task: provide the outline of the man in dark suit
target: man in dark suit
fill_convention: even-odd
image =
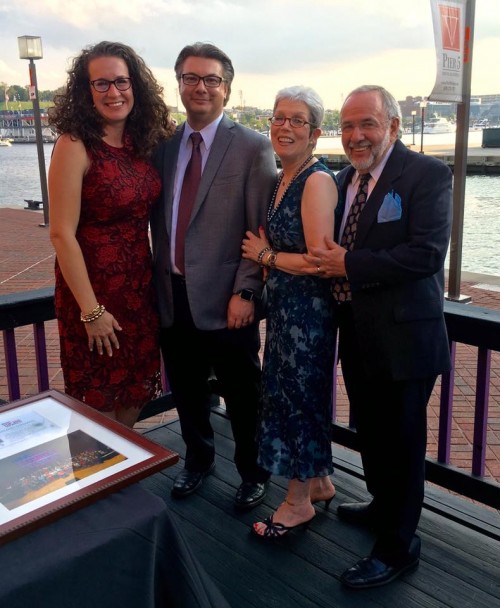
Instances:
[[[310,262],[318,266],[324,275],[333,277],[333,295],[338,302],[339,352],[343,375],[357,430],[367,487],[373,498],[369,503],[348,503],[338,506],[338,517],[351,522],[368,525],[376,530],[377,538],[371,554],[343,573],[341,581],[349,587],[364,588],[386,584],[419,564],[420,540],[415,534],[423,504],[426,443],[426,407],[438,374],[450,369],[449,347],[443,313],[444,287],[444,263],[451,231],[452,179],[450,170],[438,160],[408,150],[398,138],[401,116],[398,103],[384,88],[364,85],[349,94],[341,110],[342,143],[351,164],[337,175],[345,203],[337,208],[336,243],[329,241],[325,250],[314,250]]]
[[[155,207],[151,221],[156,280],[161,318],[161,345],[167,374],[179,416],[186,449],[185,467],[175,479],[172,494],[177,497],[189,496],[199,488],[203,480],[214,468],[214,435],[210,420],[210,377],[214,371],[231,421],[235,444],[235,462],[242,481],[236,495],[236,508],[249,509],[263,501],[269,474],[257,466],[255,435],[260,386],[259,333],[255,307],[263,287],[261,271],[255,264],[241,258],[241,243],[247,229],[256,232],[263,223],[276,180],[276,165],[271,145],[267,138],[228,119],[222,111],[229,98],[234,71],[231,61],[225,53],[211,44],[197,43],[185,47],[178,56],[175,67],[181,98],[187,112],[187,122],[178,128],[174,137],[163,145],[156,158],[163,182],[162,202]],[[184,175],[197,146],[192,132],[199,143],[197,155],[201,157],[201,181],[196,184],[183,245],[178,239],[184,202]]]

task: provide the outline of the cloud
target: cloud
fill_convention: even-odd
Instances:
[[[341,95],[361,82],[379,82],[399,96],[429,94],[435,79],[434,41],[429,0],[314,0],[129,0],[3,0],[0,9],[2,28],[2,54],[0,60],[0,80],[12,84],[26,84],[28,73],[26,62],[18,59],[17,36],[26,34],[42,36],[45,57],[37,65],[39,88],[54,89],[64,83],[69,62],[85,46],[105,39],[120,41],[130,45],[142,56],[165,88],[169,103],[175,102],[173,66],[177,54],[184,45],[198,40],[210,41],[219,46],[232,58],[236,72],[232,102],[239,103],[239,90],[250,105],[270,106],[277,88],[299,82],[312,86],[334,105],[338,105]],[[473,93],[500,92],[500,83],[492,66],[500,44],[500,1],[482,0],[476,4],[475,44],[473,72]]]

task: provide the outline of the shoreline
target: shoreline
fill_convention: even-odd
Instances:
[[[12,206],[13,207],[0,207],[0,239],[2,243],[0,275],[0,294],[13,293],[26,290],[23,288],[27,281],[35,284],[32,289],[51,286],[53,279],[53,268],[55,255],[46,226],[39,226],[43,221],[43,212],[40,208],[35,210]],[[474,291],[465,295],[477,296],[478,291],[500,292],[500,267],[498,276],[482,272],[461,270],[461,288]],[[491,297],[493,309],[500,309],[500,295],[498,304]],[[448,279],[449,270],[445,268],[445,278]],[[18,249],[22,244],[23,250]]]
[[[500,147],[483,147],[479,137],[479,132],[471,132],[472,138],[468,142],[466,160],[466,175],[489,175],[496,176],[500,175]],[[445,138],[441,139],[438,134],[425,136],[422,148],[420,143],[413,143],[412,134],[404,133],[401,138],[402,143],[410,150],[423,153],[439,159],[453,170],[455,162],[456,148],[456,141],[445,141]],[[315,152],[317,156],[323,155],[326,159],[329,166],[340,168],[349,164],[341,143],[341,137],[320,137]],[[428,143],[429,139],[434,137],[433,143]]]
[[[476,283],[486,284],[492,287],[496,287],[500,292],[500,275],[493,275],[484,273],[480,273],[468,271],[461,271],[461,282],[470,283]],[[448,280],[449,271],[445,268],[445,276]]]

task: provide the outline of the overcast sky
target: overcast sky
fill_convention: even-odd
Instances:
[[[435,84],[436,62],[430,0],[0,0],[0,83],[28,85],[28,61],[18,59],[17,37],[23,35],[42,36],[44,58],[36,62],[39,89],[54,89],[64,84],[70,60],[85,46],[104,40],[119,41],[130,45],[142,56],[164,88],[167,103],[176,106],[176,85],[173,68],[176,57],[183,46],[198,40],[211,42],[223,49],[232,59],[236,74],[229,106],[242,104],[270,108],[278,88],[298,84],[313,86],[322,97],[327,108],[339,108],[344,97],[353,88],[361,84],[382,84],[400,100],[408,96],[428,96]],[[476,0],[472,82],[472,95],[500,93],[500,0]]]

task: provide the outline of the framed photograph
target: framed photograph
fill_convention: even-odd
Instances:
[[[50,391],[0,407],[0,545],[82,506],[176,463],[178,455],[80,402],[58,391]]]

